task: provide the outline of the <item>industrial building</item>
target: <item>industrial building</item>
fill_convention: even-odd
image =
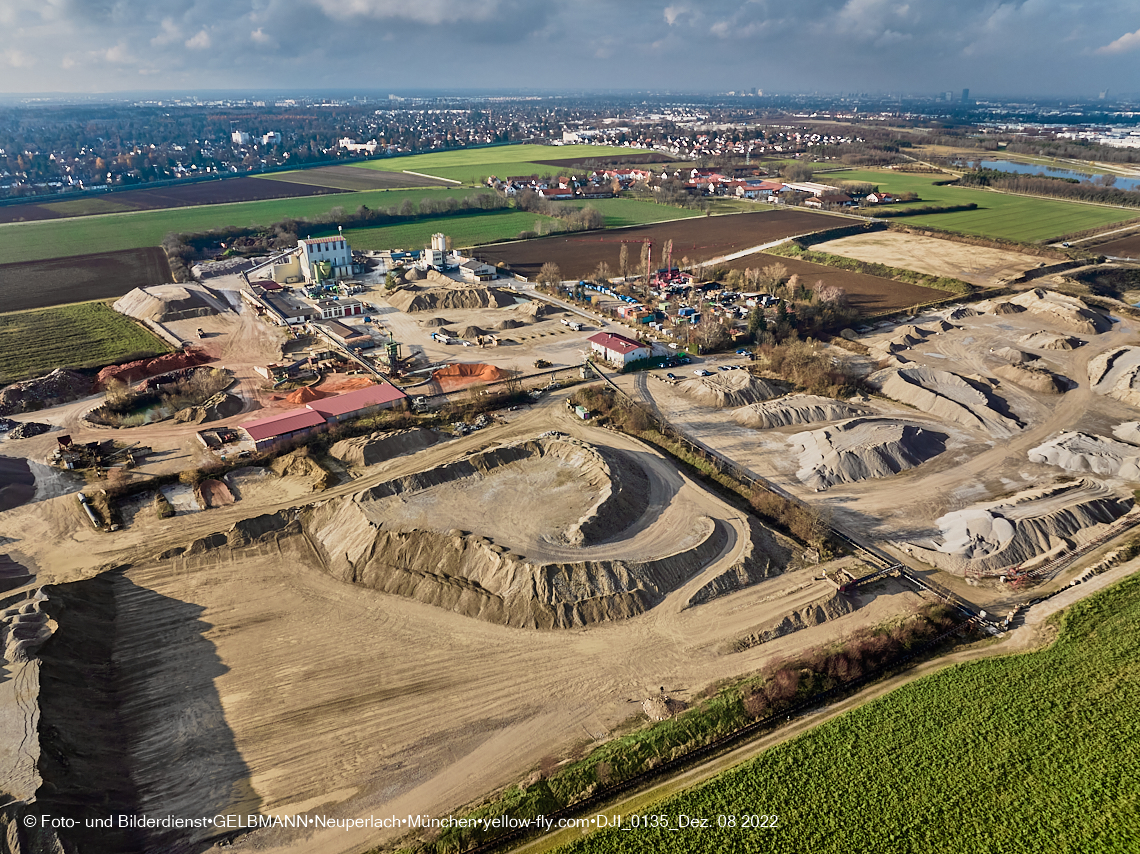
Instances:
[[[303,408],[244,423],[239,428],[247,434],[258,451],[265,451],[279,444],[320,432],[332,425],[394,407],[406,400],[407,395],[391,384],[385,383],[311,402]]]
[[[240,425],[240,429],[249,435],[258,451],[264,451],[277,444],[306,436],[325,429],[327,423],[324,416],[306,407],[298,410],[256,420]]]
[[[392,385],[385,383],[364,388],[309,403],[306,407],[324,416],[327,423],[332,424],[374,413],[384,409],[392,408],[406,399],[407,395]]]
[[[624,367],[633,362],[650,358],[652,354],[651,348],[621,335],[605,332],[599,332],[588,339],[591,345],[592,351],[602,360],[616,367]]]

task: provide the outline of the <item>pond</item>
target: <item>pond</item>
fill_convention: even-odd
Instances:
[[[1098,175],[1079,172],[1064,168],[1056,167],[1048,167],[1037,164],[1030,164],[1004,160],[981,160],[981,167],[1014,174],[1037,175],[1044,175],[1051,177],[1068,178],[1086,182],[1095,179]],[[1116,180],[1113,186],[1118,189],[1133,190],[1140,188],[1140,178],[1127,178],[1116,176]],[[973,160],[956,163],[960,166],[977,162]]]

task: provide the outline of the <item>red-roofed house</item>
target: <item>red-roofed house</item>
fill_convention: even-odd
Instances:
[[[336,423],[392,407],[406,399],[407,395],[391,384],[383,383],[308,403],[306,407],[323,416],[328,423]]]
[[[327,421],[323,415],[308,408],[297,410],[244,423],[240,426],[252,439],[258,451],[266,450],[278,443],[305,436],[325,429]]]
[[[624,367],[631,362],[651,358],[652,352],[650,348],[624,336],[605,332],[599,332],[588,339],[594,352],[603,360],[617,367]]]

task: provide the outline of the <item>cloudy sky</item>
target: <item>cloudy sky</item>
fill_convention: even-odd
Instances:
[[[1106,88],[1116,94],[1140,91],[1140,2],[1134,0],[604,0],[85,0],[0,0],[0,24],[6,37],[0,51],[0,93],[277,88],[389,90],[462,88],[635,89],[710,91],[760,87],[769,92],[932,92],[970,87],[974,94],[1086,96]]]

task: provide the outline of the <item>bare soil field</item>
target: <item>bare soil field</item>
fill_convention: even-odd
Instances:
[[[993,286],[998,280],[1011,278],[1040,265],[1041,259],[1011,251],[968,245],[938,238],[888,231],[882,231],[868,234],[849,236],[816,245],[813,249],[863,261],[923,272],[931,275],[956,278],[981,286]]]
[[[118,251],[46,260],[0,265],[0,302],[6,311],[16,311],[123,296],[135,287],[174,282],[165,254],[159,247],[143,249]]]
[[[780,239],[838,226],[843,222],[827,215],[798,210],[772,210],[760,212],[710,217],[700,217],[606,231],[557,236],[482,247],[475,254],[487,263],[505,262],[513,272],[533,279],[547,261],[558,264],[564,278],[583,278],[591,274],[598,264],[604,260],[617,275],[621,245],[629,245],[630,264],[636,265],[642,245],[647,240],[652,242],[654,266],[662,265],[661,252],[665,240],[673,240],[673,259],[676,264],[686,257],[693,263],[698,263]]]
[[[1096,252],[1108,256],[1140,260],[1140,233],[1136,233],[1092,247]]]
[[[48,200],[36,204],[0,206],[0,223],[51,219],[135,210],[154,210],[203,205],[265,200],[340,193],[345,191],[335,187],[294,183],[262,181],[251,177],[242,177],[223,180],[150,189],[131,190],[52,202]]]
[[[384,189],[403,189],[434,186],[451,186],[450,182],[428,177],[399,172],[383,172],[359,168],[354,165],[337,165],[292,172],[275,173],[257,176],[259,180],[306,186],[329,188],[347,191],[360,191]],[[296,195],[304,194],[298,191]]]
[[[730,269],[762,268],[777,263],[784,265],[790,273],[799,276],[802,283],[811,286],[818,281],[843,288],[850,304],[866,315],[888,312],[954,296],[948,292],[813,263],[791,258],[755,253],[728,262],[724,265]]]
[[[634,153],[624,154],[617,152],[611,156],[589,156],[578,158],[569,157],[565,158],[533,161],[541,164],[565,169],[572,168],[576,170],[585,169],[597,169],[607,167],[664,163],[674,163],[673,158],[657,153]],[[508,177],[500,174],[500,178]]]

